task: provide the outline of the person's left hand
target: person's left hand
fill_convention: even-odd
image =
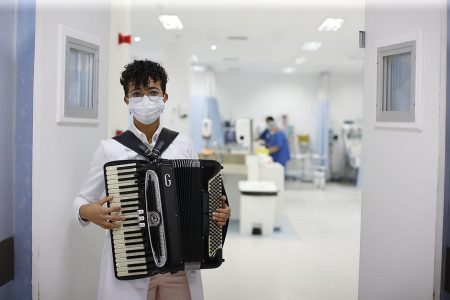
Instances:
[[[231,214],[231,209],[226,205],[225,200],[226,202],[226,197],[224,196],[221,197],[222,204],[222,208],[218,208],[214,213],[213,211],[213,220],[217,222],[219,224],[218,225],[222,226],[226,225],[227,220],[230,218]]]

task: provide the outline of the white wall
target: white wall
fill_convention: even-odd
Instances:
[[[314,142],[316,122],[316,103],[318,98],[319,80],[319,75],[254,74],[240,73],[234,74],[218,73],[216,77],[217,94],[221,112],[224,119],[235,119],[241,117],[250,117],[254,119],[254,125],[265,126],[265,118],[268,114],[280,119],[282,114],[288,114],[290,122],[294,125],[297,134],[310,134]],[[362,101],[363,95],[362,74],[338,74],[332,73],[330,77],[329,91],[330,99],[330,121],[333,128],[338,128],[344,119],[360,119],[362,115]]]
[[[102,246],[104,231],[93,226],[85,229],[79,228],[73,218],[72,203],[86,174],[93,154],[100,140],[106,137],[107,125],[109,34],[110,14],[108,0],[98,1],[96,6],[79,7],[76,0],[65,1],[64,4],[72,3],[72,7],[62,6],[48,6],[45,0],[36,0],[36,38],[34,94],[33,167],[33,298],[49,300],[72,299],[95,299],[98,279],[99,262]],[[56,103],[60,100],[57,95],[57,67],[58,47],[58,23],[100,38],[99,103],[99,125],[94,127],[72,125],[60,126],[56,124]]]
[[[125,65],[131,62],[130,45],[123,43],[119,45],[118,42],[118,34],[128,35],[131,34],[130,17],[130,0],[111,0],[110,36],[109,49],[110,53],[109,62],[109,77],[108,120],[108,136],[110,137],[115,136],[116,130],[127,130],[129,123],[129,114],[127,106],[123,100],[124,96],[124,92],[120,82],[120,78]]]
[[[169,95],[169,99],[166,103],[164,112],[161,119],[164,126],[170,129],[172,129],[189,135],[189,116],[185,118],[180,117],[180,113],[189,112],[190,98],[190,53],[183,47],[175,43],[167,45],[164,53],[164,57],[161,63],[168,74],[168,81],[166,91]]]
[[[172,43],[167,43],[164,47],[151,49],[135,48],[131,48],[131,54],[134,59],[148,59],[159,63],[164,67],[168,75],[168,81],[166,91],[169,95],[169,99],[166,103],[164,111],[160,122],[166,127],[189,135],[190,126],[189,125],[189,117],[180,117],[180,114],[189,113],[190,105],[190,53],[188,49],[185,45],[174,42]],[[112,114],[110,117],[114,118],[116,115]]]
[[[443,173],[438,166],[440,157],[443,153],[441,140],[444,135],[442,118],[445,118],[445,76],[443,70],[446,65],[445,29],[446,21],[446,6],[443,0],[441,7],[415,7],[405,0],[401,10],[390,7],[391,0],[368,0],[366,10],[367,47],[365,55],[365,80],[363,159],[363,175],[359,299],[365,300],[376,299],[403,299],[414,300],[439,299],[439,288],[440,272],[440,243],[435,243],[443,238],[441,224],[443,198],[437,193]],[[375,41],[418,30],[423,30],[423,74],[422,78],[423,92],[422,131],[414,131],[378,129],[374,128],[375,123],[376,85],[376,56]],[[379,6],[375,10],[372,5]],[[436,299],[432,296],[436,291]]]

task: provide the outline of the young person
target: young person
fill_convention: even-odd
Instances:
[[[107,300],[122,299],[131,300],[186,300],[190,299],[195,300],[203,299],[203,292],[200,271],[184,271],[173,274],[161,274],[146,278],[130,280],[116,280],[114,272],[110,235],[108,231],[105,238],[102,256],[98,294],[97,300]],[[154,62],[146,60],[135,61],[126,66],[120,81],[125,93],[124,100],[133,116],[133,121],[129,128],[148,148],[152,149],[162,128],[160,122],[160,116],[168,99],[168,94],[166,93],[167,75],[163,67]],[[105,193],[105,187],[103,171],[104,164],[110,161],[132,159],[146,159],[113,139],[102,140],[94,155],[87,178],[74,202],[74,209],[77,220],[83,226],[93,223],[105,229],[111,230],[120,227],[120,221],[124,220],[118,207],[107,208],[104,204],[112,199],[112,197],[102,197]],[[166,150],[162,153],[161,158],[170,159],[194,159],[198,158],[190,139],[183,134],[179,134]],[[222,208],[216,210],[213,219],[221,226],[227,226],[231,211],[227,204],[224,196],[222,196]]]

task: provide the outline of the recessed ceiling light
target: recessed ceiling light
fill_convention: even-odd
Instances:
[[[181,21],[178,16],[174,15],[161,15],[160,17],[159,15],[159,20],[163,26],[166,30],[179,30],[183,29],[183,25]]]
[[[295,68],[291,67],[287,67],[283,69],[283,73],[287,74],[291,74],[295,72]]]
[[[192,55],[191,57],[191,61],[194,62],[198,62],[199,60],[197,56],[196,55]]]
[[[137,36],[135,37],[134,38],[135,43],[136,42],[140,42],[141,41],[141,37]]]
[[[295,62],[297,64],[302,64],[306,62],[307,60],[308,59],[304,57],[300,57],[296,59]]]
[[[195,65],[195,64],[191,66],[191,69],[195,72],[202,72],[206,71],[206,66],[200,65]]]
[[[344,19],[340,18],[327,18],[318,28],[319,31],[336,31],[340,29],[344,22]]]
[[[227,39],[230,40],[239,41],[243,41],[248,40],[248,37],[246,36],[228,36]]]
[[[307,51],[314,51],[318,50],[321,46],[322,45],[321,42],[313,41],[308,41],[310,42],[306,42],[302,47],[302,50]]]
[[[217,49],[217,45],[213,45],[215,44],[211,45],[210,49],[212,50],[216,50]]]

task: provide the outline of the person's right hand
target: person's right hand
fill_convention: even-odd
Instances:
[[[119,214],[121,208],[117,206],[113,206],[109,208],[102,206],[107,202],[111,201],[113,198],[111,195],[106,197],[102,198],[96,202],[87,204],[81,206],[79,212],[81,218],[86,219],[105,229],[115,229],[121,226],[120,222],[113,223],[111,222],[122,221],[126,219]]]

